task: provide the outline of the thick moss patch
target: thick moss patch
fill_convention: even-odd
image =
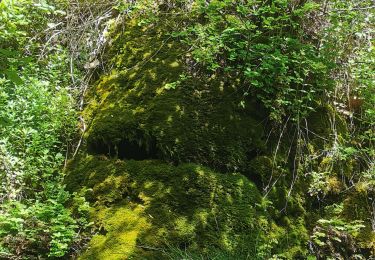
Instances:
[[[308,136],[312,144],[321,149],[326,148],[332,146],[332,140],[336,140],[336,137],[340,143],[348,133],[347,125],[344,119],[330,106],[326,105],[327,106],[319,106],[315,112],[311,113],[307,120],[307,126]]]
[[[171,29],[161,23],[154,25],[140,26],[130,21],[124,25],[124,31],[116,33],[109,54],[110,62],[113,66],[113,70],[100,78],[88,97],[89,102],[84,112],[84,116],[89,125],[86,135],[89,151],[94,154],[104,154],[125,159],[147,159],[156,158],[176,162],[196,162],[219,169],[232,171],[243,168],[248,158],[256,151],[264,149],[261,109],[250,102],[246,109],[240,108],[238,101],[242,99],[234,79],[222,79],[214,77],[203,79],[189,73],[183,64],[188,55],[184,47],[175,39],[166,33]]]
[[[99,78],[85,98],[88,102],[83,114],[89,128],[85,134],[86,152],[91,155],[75,159],[68,169],[67,183],[70,190],[85,193],[93,206],[92,215],[97,231],[82,259],[165,259],[166,252],[172,248],[208,256],[212,252],[219,252],[231,259],[279,257],[285,259],[301,259],[307,257],[309,237],[321,213],[315,210],[317,201],[311,196],[312,173],[322,173],[328,180],[317,191],[324,191],[325,203],[335,203],[342,190],[346,188],[343,176],[351,176],[353,165],[347,161],[332,161],[328,152],[338,144],[343,144],[348,131],[345,121],[330,107],[316,104],[317,109],[305,119],[300,129],[289,123],[281,135],[277,130],[265,129],[267,115],[255,97],[246,97],[246,107],[239,106],[239,101],[244,100],[241,90],[241,80],[236,77],[222,76],[218,73],[201,72],[191,68],[188,46],[182,44],[170,34],[179,22],[172,18],[164,21],[162,17],[157,22],[140,25],[136,18],[117,26],[111,33],[112,41],[105,55],[107,64],[111,69]],[[300,160],[300,147],[308,153],[320,155],[309,161]],[[255,182],[269,201],[264,201],[256,187],[249,179]],[[215,171],[244,173],[248,179],[239,174],[221,174]],[[352,211],[351,200],[346,200],[345,207]]]
[[[213,249],[218,249],[224,252],[232,253],[240,250],[254,257],[264,255],[270,251],[270,247],[265,246],[265,236],[271,227],[261,196],[255,185],[239,174],[220,174],[203,167],[193,164],[184,164],[177,167],[166,164],[159,161],[131,161],[109,160],[102,156],[87,156],[76,160],[69,165],[69,173],[66,179],[69,190],[82,191],[93,206],[92,217],[96,224],[98,233],[93,237],[86,252],[82,255],[82,259],[128,259],[132,257],[136,259],[143,257],[153,259],[162,259],[164,251],[171,247],[192,251],[207,252]]]

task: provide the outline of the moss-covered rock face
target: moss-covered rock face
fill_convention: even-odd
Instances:
[[[90,156],[77,159],[71,164],[67,179],[69,190],[85,192],[94,206],[92,217],[100,232],[91,239],[88,251],[81,257],[85,259],[117,259],[135,257],[162,257],[162,252],[170,247],[184,249],[201,254],[216,249],[230,256],[239,252],[261,258],[275,253],[285,258],[301,257],[306,255],[307,231],[305,227],[303,200],[299,198],[287,201],[288,187],[283,176],[283,182],[274,187],[269,195],[275,200],[265,208],[258,190],[248,179],[258,180],[264,188],[272,177],[272,182],[289,172],[278,168],[275,172],[271,156],[255,156],[260,153],[267,154],[262,121],[265,117],[264,111],[255,99],[247,97],[245,109],[237,104],[243,98],[238,90],[241,83],[234,78],[202,77],[190,71],[186,66],[189,56],[187,49],[176,39],[166,34],[172,30],[167,26],[174,21],[140,26],[135,19],[112,31],[112,42],[106,55],[112,70],[99,78],[87,96],[88,103],[83,114],[89,127],[85,136],[88,154],[107,156]],[[151,159],[158,159],[173,163],[192,162],[228,172],[239,170],[247,175],[220,174],[195,164],[187,164],[175,167]],[[282,212],[288,203],[288,212],[293,212],[290,218],[283,218]],[[270,220],[269,213],[277,223]],[[107,159],[107,157],[126,160]]]
[[[248,158],[256,151],[264,149],[261,110],[255,103],[249,104],[246,109],[240,108],[238,102],[241,98],[237,88],[239,83],[232,79],[223,79],[212,77],[204,80],[188,72],[184,65],[187,58],[186,51],[177,40],[166,34],[172,30],[159,21],[158,25],[138,26],[133,20],[123,25],[124,31],[115,33],[109,54],[109,63],[113,65],[113,70],[100,78],[88,97],[89,103],[84,112],[84,116],[89,126],[86,136],[89,151],[95,154],[106,154],[128,159],[145,159],[156,158],[177,162],[194,162],[225,170],[236,170],[244,167]]]
[[[265,207],[260,194],[256,187],[243,176],[238,174],[220,174],[203,167],[193,164],[184,164],[177,167],[166,164],[159,161],[110,160],[102,156],[88,156],[77,159],[69,165],[69,173],[66,180],[68,189],[84,193],[93,206],[91,214],[98,229],[98,234],[94,236],[88,246],[88,250],[80,257],[84,259],[128,259],[132,257],[139,259],[143,257],[153,259],[163,258],[163,252],[170,247],[202,252],[218,249],[229,254],[240,251],[254,257],[261,256],[270,251],[270,247],[265,246],[265,234],[271,230],[271,224],[265,211]]]
[[[197,258],[214,256],[211,252],[219,252],[223,259],[269,258],[296,259],[306,258],[317,230],[326,228],[320,225],[319,219],[332,216],[341,220],[365,220],[366,229],[361,230],[360,249],[373,250],[374,239],[367,216],[367,208],[362,206],[357,217],[347,215],[356,210],[355,201],[363,195],[359,193],[343,199],[343,191],[347,189],[345,178],[350,178],[355,165],[351,159],[334,158],[332,151],[344,142],[348,130],[345,122],[330,105],[316,105],[316,111],[307,116],[302,128],[287,124],[282,134],[269,128],[265,131],[264,119],[268,117],[255,98],[246,97],[246,107],[237,104],[244,98],[240,92],[241,80],[229,77],[225,78],[218,73],[201,73],[200,69],[191,70],[189,48],[170,35],[180,21],[173,18],[164,21],[160,16],[157,23],[145,23],[136,18],[126,21],[111,32],[111,43],[105,55],[109,71],[100,76],[86,96],[87,104],[82,114],[88,126],[85,136],[86,147],[81,156],[75,159],[68,168],[66,182],[70,190],[85,195],[92,205],[91,218],[97,231],[83,254],[81,259],[164,259],[170,250],[179,249],[197,254]],[[314,196],[322,196],[325,200],[322,208],[344,201],[342,215],[325,214]],[[305,149],[311,160],[302,158]],[[218,172],[240,172],[244,174],[223,174]],[[263,199],[252,180],[263,192]],[[262,138],[267,131],[267,142]]]

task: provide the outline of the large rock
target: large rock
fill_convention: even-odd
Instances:
[[[86,136],[89,151],[94,154],[105,154],[127,159],[148,159],[155,158],[175,162],[195,162],[210,166],[216,169],[233,171],[244,167],[247,159],[252,158],[256,152],[264,149],[262,120],[264,119],[261,107],[249,98],[246,109],[240,108],[239,102],[242,98],[236,79],[199,76],[188,71],[184,64],[189,55],[184,47],[175,39],[167,34],[171,28],[161,25],[138,26],[133,20],[124,25],[123,31],[114,33],[113,40],[107,59],[113,67],[112,71],[100,78],[87,97],[88,104],[84,112],[84,116],[89,126]]]

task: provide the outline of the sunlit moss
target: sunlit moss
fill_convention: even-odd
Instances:
[[[269,225],[269,220],[260,195],[255,185],[239,174],[220,174],[203,167],[193,164],[186,164],[176,167],[157,161],[136,161],[102,160],[97,156],[80,157],[70,164],[66,181],[68,189],[90,189],[94,191],[87,198],[94,206],[91,214],[99,232],[91,241],[88,246],[87,252],[82,255],[82,259],[126,259],[132,255],[143,256],[159,252],[150,252],[144,248],[155,248],[165,250],[170,246],[185,248],[192,250],[208,250],[214,248],[229,252],[240,249],[255,255],[256,251],[255,244],[265,242],[264,227]],[[122,252],[121,258],[116,258],[116,252]]]
[[[89,127],[85,135],[89,154],[106,154],[110,159],[99,156],[82,157],[73,161],[66,180],[69,188],[76,191],[83,187],[91,191],[86,197],[96,206],[93,216],[100,232],[92,240],[84,257],[94,257],[100,250],[104,259],[116,259],[111,252],[124,252],[123,259],[138,258],[162,259],[163,252],[171,247],[206,253],[214,248],[229,254],[240,251],[247,252],[252,256],[265,259],[275,254],[286,259],[306,258],[309,235],[308,227],[315,221],[308,212],[308,179],[300,178],[307,173],[300,170],[293,171],[290,152],[295,146],[295,140],[289,140],[295,133],[286,133],[282,137],[270,135],[266,142],[264,136],[266,114],[255,98],[248,98],[244,108],[237,103],[244,98],[239,90],[242,81],[238,78],[226,78],[214,73],[210,76],[200,76],[191,72],[186,65],[188,47],[169,35],[170,27],[165,23],[139,25],[136,20],[129,20],[111,32],[111,44],[106,55],[111,71],[101,76],[87,95],[88,103],[83,113]],[[312,154],[332,147],[331,136],[335,135],[340,143],[348,132],[345,121],[329,106],[321,106],[306,119],[307,150]],[[326,193],[339,194],[344,187],[336,174],[349,173],[352,166],[341,167],[328,156],[312,166],[331,173],[327,178]],[[144,149],[146,154],[154,148],[154,153],[150,158],[163,160],[123,161],[114,158],[128,159],[126,155],[121,158],[120,149],[131,142]],[[249,178],[236,174],[221,174],[199,165],[209,166],[213,169],[227,172],[240,171]],[[255,182],[266,194],[266,200],[261,198],[259,191],[249,179]],[[179,164],[191,161],[198,164]],[[165,162],[176,164],[180,166],[171,166]]]
[[[125,31],[113,32],[113,41],[108,55],[111,63],[116,65],[110,73],[101,77],[87,96],[88,104],[83,114],[89,126],[85,136],[89,147],[98,146],[105,147],[107,153],[115,151],[123,139],[142,144],[148,148],[155,140],[158,150],[158,158],[169,161],[178,162],[187,162],[191,161],[226,170],[236,170],[245,167],[248,153],[254,149],[264,150],[263,131],[258,109],[251,104],[245,109],[241,109],[235,100],[241,99],[241,94],[234,88],[227,86],[226,79],[189,77],[185,80],[180,80],[180,76],[187,71],[184,65],[184,59],[185,47],[175,39],[167,35],[168,29],[162,23],[156,25],[139,26],[135,21],[128,21],[124,27]],[[165,89],[165,84],[179,81],[175,89]]]
[[[149,229],[151,225],[147,218],[143,216],[144,214],[144,207],[137,205],[127,204],[129,205],[115,206],[112,208],[107,208],[99,205],[92,213],[94,219],[102,225],[99,228],[99,232],[101,231],[105,234],[96,234],[91,240],[87,250],[79,259],[129,259],[129,257],[139,251],[137,244],[137,240],[140,232],[144,232]]]

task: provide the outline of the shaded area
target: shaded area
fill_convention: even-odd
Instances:
[[[125,159],[141,160],[152,159],[157,159],[159,152],[156,144],[156,140],[152,139],[149,144],[143,144],[136,141],[124,140],[119,141],[116,145],[111,144],[107,144],[103,142],[90,143],[87,149],[89,154],[104,155],[114,158]]]

